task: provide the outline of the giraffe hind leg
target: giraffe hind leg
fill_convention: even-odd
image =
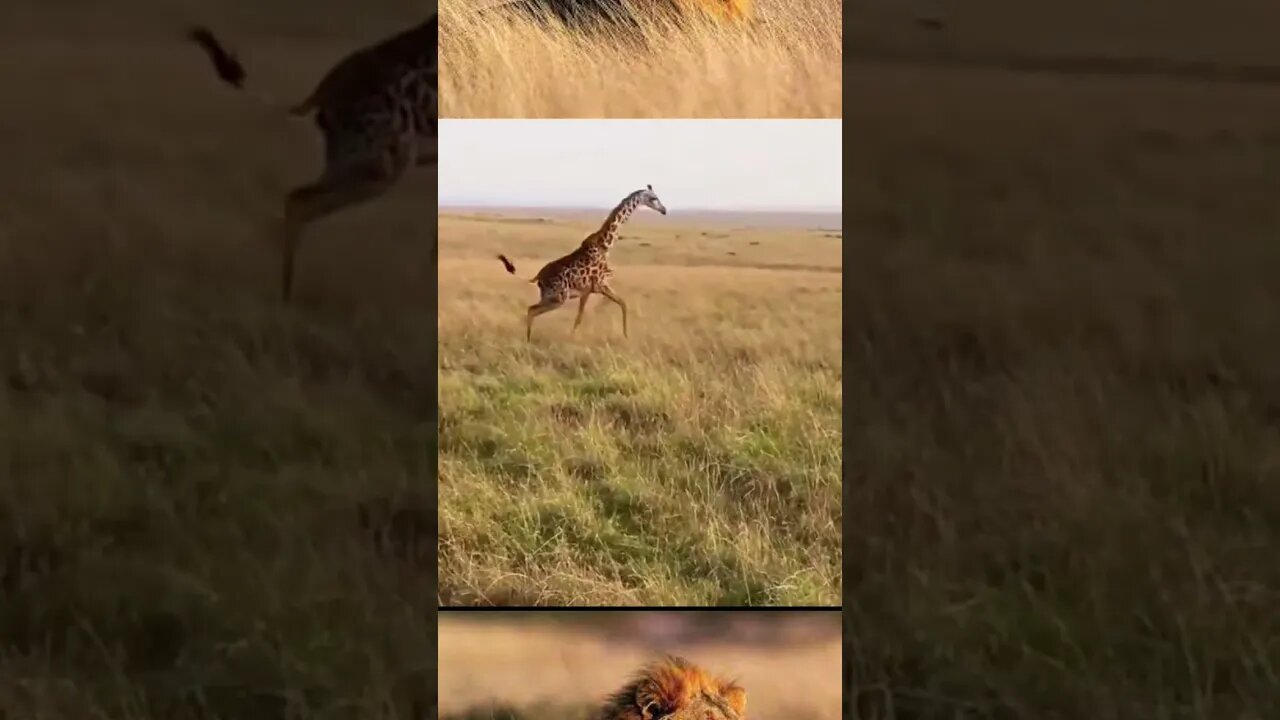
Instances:
[[[417,138],[406,132],[402,118],[395,114],[369,113],[367,107],[358,103],[345,107],[319,109],[315,120],[325,139],[325,168],[319,180],[295,188],[286,197],[282,252],[282,294],[285,302],[289,301],[292,291],[296,253],[302,231],[307,225],[339,211],[377,198],[393,187],[413,163],[418,152]]]
[[[291,297],[297,248],[302,230],[308,225],[344,209],[370,201],[383,195],[393,186],[403,172],[403,168],[372,164],[366,167],[340,172],[328,172],[315,182],[295,188],[287,195],[282,247],[282,297],[287,303]]]
[[[619,306],[622,316],[622,325],[624,338],[628,336],[627,323],[627,305],[614,291],[606,286],[601,286],[597,291]]]
[[[529,306],[526,318],[526,341],[530,342],[533,320],[538,316],[550,312],[560,307],[564,304],[564,300],[557,298],[549,298],[541,301],[533,305]]]
[[[324,178],[319,181],[296,188],[288,194],[286,201],[282,248],[282,297],[287,303],[291,296],[296,254],[301,232],[307,225],[343,209],[373,199],[386,190],[381,184],[350,182],[343,178]]]

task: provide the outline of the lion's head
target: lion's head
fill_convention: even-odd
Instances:
[[[736,684],[710,675],[700,668],[679,657],[668,657],[643,668],[633,680],[610,698],[599,720],[745,720],[746,691]]]

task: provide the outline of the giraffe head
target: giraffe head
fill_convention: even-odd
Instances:
[[[663,215],[667,215],[667,210],[654,191],[651,185],[647,185],[645,189],[638,192],[637,197],[638,204],[644,205],[652,209],[657,211]]]

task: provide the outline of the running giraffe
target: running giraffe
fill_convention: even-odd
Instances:
[[[571,298],[579,298],[579,305],[573,331],[580,325],[588,297],[593,293],[598,293],[621,307],[623,334],[627,337],[627,305],[608,285],[608,279],[613,275],[608,263],[608,252],[617,238],[619,228],[641,204],[666,215],[667,210],[650,186],[627,195],[608,215],[600,229],[585,238],[577,249],[546,264],[530,282],[538,284],[541,296],[540,301],[528,308],[526,322],[526,341],[530,341],[533,318],[558,308]],[[498,255],[508,272],[514,275],[516,271],[514,264],[504,255]]]
[[[347,55],[324,75],[311,94],[299,104],[285,107],[267,97],[254,94],[255,99],[299,117],[315,112],[315,121],[325,140],[324,168],[318,179],[289,191],[285,198],[282,229],[282,293],[285,303],[291,298],[296,250],[304,226],[340,210],[378,198],[396,186],[409,168],[437,164],[437,51],[438,27],[436,14],[416,26]],[[208,54],[220,79],[243,91],[244,68],[207,28],[195,27],[187,35]]]

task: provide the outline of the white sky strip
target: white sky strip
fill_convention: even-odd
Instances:
[[[441,206],[610,207],[629,192],[650,184],[668,207],[689,210],[839,212],[842,194],[842,144],[840,120],[441,120],[439,149],[439,200]]]

